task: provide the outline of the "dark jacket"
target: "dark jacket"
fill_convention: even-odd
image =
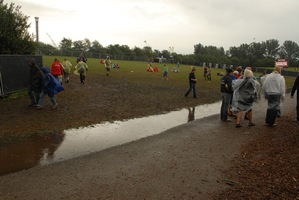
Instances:
[[[299,75],[297,75],[297,77],[292,88],[291,95],[292,96],[294,96],[295,91],[297,90],[297,97],[299,97]]]
[[[221,93],[228,93],[233,94],[232,83],[232,79],[230,75],[228,74],[227,74],[221,78]]]
[[[193,72],[192,71],[189,75],[189,83],[192,84],[190,83],[196,84],[196,81],[192,80],[193,79],[197,79],[195,77],[195,73]]]
[[[39,68],[35,63],[31,63],[30,66],[30,71],[29,84],[30,90],[31,90],[37,93],[40,93],[42,89],[42,74]]]

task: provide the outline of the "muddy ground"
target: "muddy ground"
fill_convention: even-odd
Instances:
[[[94,74],[90,74],[87,78],[85,85],[80,84],[79,77],[73,75],[69,83],[64,83],[65,91],[59,93],[56,97],[59,105],[57,110],[51,110],[51,104],[48,97],[46,98],[44,110],[37,110],[32,107],[27,107],[30,103],[28,98],[8,99],[0,100],[0,105],[1,113],[0,117],[1,125],[0,140],[10,140],[12,135],[23,136],[29,134],[36,134],[54,130],[58,131],[73,127],[86,126],[103,122],[104,121],[112,121],[152,115],[206,103],[212,103],[219,98],[219,93],[209,94],[209,88],[198,89],[198,99],[194,99],[190,96],[188,99],[184,98],[184,94],[188,86],[187,78],[185,84],[178,84],[155,77],[151,76],[140,77],[138,81],[122,79],[118,79],[112,76],[107,77],[103,75]]]
[[[102,153],[92,155],[88,158],[82,158],[53,165],[53,167],[39,168],[0,177],[1,188],[0,197],[8,199],[30,199],[34,198],[57,199],[123,199],[251,199],[299,199],[299,158],[298,154],[299,146],[299,134],[298,123],[291,121],[294,117],[294,107],[289,108],[282,117],[278,119],[278,126],[271,129],[263,125],[263,112],[259,110],[258,126],[252,128],[244,127],[240,130],[236,130],[233,124],[224,124],[218,121],[218,116],[207,119],[192,122],[177,129],[169,130],[164,134],[103,151]],[[93,75],[88,77],[85,85],[81,85],[77,77],[72,77],[71,82],[63,85],[67,89],[57,95],[59,106],[57,110],[51,110],[50,101],[46,100],[44,109],[39,110],[26,106],[30,103],[27,98],[5,99],[0,101],[1,114],[0,119],[0,137],[2,145],[20,138],[25,139],[29,135],[62,130],[73,127],[85,126],[102,122],[127,119],[161,113],[182,108],[213,102],[219,98],[219,93],[210,93],[208,88],[199,88],[198,99],[184,98],[183,95],[188,85],[176,85],[170,81],[163,80],[153,81],[148,77],[143,77],[144,81],[152,81],[150,84],[142,84],[102,76]],[[206,137],[202,136],[199,130],[209,133]],[[292,99],[288,105],[292,107]],[[26,185],[21,184],[28,181]]]

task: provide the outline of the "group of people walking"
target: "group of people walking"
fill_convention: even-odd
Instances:
[[[29,106],[34,107],[39,110],[44,108],[44,101],[45,95],[49,97],[52,104],[52,109],[57,109],[58,103],[54,95],[64,90],[63,83],[63,76],[65,80],[65,83],[69,83],[70,79],[70,74],[72,65],[66,58],[62,63],[57,59],[55,58],[51,66],[51,68],[47,67],[40,67],[35,63],[34,59],[30,59],[28,62],[30,69],[30,76],[29,80],[30,84],[29,87],[28,92],[31,102]],[[86,62],[87,60],[82,57],[78,60],[77,66],[76,64],[74,74],[80,75],[81,84],[85,83],[86,72],[88,68]]]
[[[28,92],[31,102],[32,103],[28,106],[36,107],[38,110],[43,108],[44,100],[45,96],[49,97],[52,104],[52,109],[57,109],[58,104],[55,98],[55,94],[59,93],[59,92],[64,90],[61,83],[60,76],[62,72],[60,72],[59,66],[57,62],[57,59],[54,60],[53,66],[51,69],[48,67],[41,67],[41,68],[37,65],[33,59],[28,60],[28,64],[30,68],[30,74],[29,72],[30,78],[30,83],[29,87]]]
[[[221,106],[220,115],[221,121],[226,122],[232,121],[228,118],[230,110],[231,111],[236,114],[236,123],[235,127],[238,128],[242,127],[242,117],[245,112],[248,120],[248,126],[255,126],[255,123],[252,122],[252,113],[253,103],[257,101],[259,97],[266,99],[268,104],[265,118],[265,122],[267,126],[272,127],[276,126],[276,119],[280,114],[280,103],[284,100],[286,93],[286,87],[285,78],[281,74],[282,67],[278,66],[275,66],[272,73],[265,75],[261,77],[261,83],[259,83],[253,73],[251,68],[247,67],[242,74],[237,79],[232,68],[226,68],[226,75],[221,78],[221,92],[222,102]],[[298,95],[299,85],[299,80],[298,75],[292,89],[291,95],[292,99],[296,90]],[[295,121],[299,121],[299,109],[298,96],[297,97],[297,117]]]
[[[284,77],[281,74],[281,66],[275,66],[272,73],[263,75],[261,78],[261,83],[258,82],[250,67],[248,67],[243,71],[226,68],[226,74],[221,79],[220,87],[222,102],[220,112],[220,117],[222,122],[230,122],[229,116],[229,112],[235,113],[236,121],[235,127],[238,128],[242,127],[242,117],[244,112],[248,121],[248,126],[256,126],[252,121],[252,112],[253,104],[260,97],[267,99],[268,104],[265,121],[268,126],[272,127],[276,126],[276,119],[279,114],[280,116],[280,103],[284,100],[286,93],[286,86]],[[40,68],[34,61],[33,59],[30,59],[28,63],[30,68],[30,84],[28,92],[31,102],[30,106],[34,106],[38,109],[43,109],[44,97],[48,95],[52,103],[52,109],[56,109],[58,105],[54,95],[64,90],[62,85],[64,76],[65,83],[69,83],[72,64],[66,59],[61,63],[58,59],[54,59],[51,68],[47,67]],[[74,74],[79,75],[81,84],[85,84],[85,78],[88,70],[87,61],[83,56],[79,56],[76,64]],[[185,98],[193,91],[193,98],[197,98],[196,89],[196,84],[197,80],[195,76],[196,69],[193,66],[189,75],[189,87],[185,94]],[[292,88],[291,95],[292,99],[297,90],[297,103],[296,108],[297,116],[295,121],[299,121],[299,96],[298,92],[299,88],[299,75],[298,75]],[[111,65],[111,61],[109,55],[102,63],[106,69],[106,75],[109,76]],[[166,65],[164,65],[163,78],[168,78],[168,69]]]
[[[40,67],[35,63],[34,59],[29,59],[28,64],[30,68],[30,73],[28,94],[30,98],[31,102],[29,106],[34,107],[37,109],[43,109],[44,100],[45,96],[49,96],[50,100],[52,103],[52,109],[57,109],[58,104],[56,100],[55,95],[56,94],[64,89],[63,85],[63,78],[65,83],[70,83],[70,76],[72,65],[70,61],[65,58],[62,62],[55,58],[51,66],[51,68],[47,67]],[[86,75],[88,70],[87,60],[82,54],[76,59],[77,63],[75,67],[74,74],[79,75],[81,84],[85,84]],[[111,61],[108,55],[104,62],[105,68],[107,72],[106,76],[109,76],[111,65]]]

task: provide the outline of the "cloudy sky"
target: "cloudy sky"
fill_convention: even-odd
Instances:
[[[63,38],[71,39],[72,41],[88,39],[92,42],[96,40],[105,47],[111,44],[127,45],[131,48],[138,47],[142,48],[147,45],[160,51],[170,49],[179,54],[190,54],[194,52],[194,45],[201,43],[205,46],[223,47],[226,51],[230,46],[238,46],[243,43],[260,42],[272,39],[278,39],[281,45],[285,40],[291,40],[299,44],[299,27],[298,23],[299,15],[299,0],[293,0],[180,0],[83,0],[4,0],[4,4],[13,2],[21,7],[21,12],[29,17],[28,21],[31,25],[30,32],[35,34],[35,17],[39,17],[39,41],[51,44],[50,36],[58,46]]]

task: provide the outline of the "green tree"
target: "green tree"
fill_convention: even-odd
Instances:
[[[136,56],[141,57],[145,56],[144,55],[143,50],[140,48],[135,46],[133,50],[134,51]]]
[[[83,42],[84,47],[85,51],[89,51],[91,47],[91,43],[89,39],[85,38]]]
[[[155,52],[151,49],[153,48],[149,46],[145,46],[144,48],[143,46],[143,50],[142,48],[145,57],[148,58],[154,58],[155,56]]]
[[[58,50],[57,49],[51,45],[50,44],[46,44],[41,42],[39,42],[39,51],[43,53],[43,54],[50,55],[54,52]]]
[[[30,54],[35,52],[37,48],[37,45],[34,41],[33,35],[29,34],[28,29],[30,26],[27,21],[29,17],[25,15],[20,11],[21,7],[17,6],[13,3],[9,4],[4,4],[4,0],[0,0],[0,25],[1,23],[0,30],[0,54]]]
[[[167,50],[162,50],[161,54],[163,57],[164,58],[169,59],[170,57],[170,52]]]
[[[263,59],[266,51],[265,48],[265,46],[258,42],[259,43],[254,42],[249,45],[249,50],[250,54],[254,56],[256,60],[257,59]]]
[[[283,58],[288,59],[290,66],[293,66],[296,61],[298,60],[299,56],[299,49],[298,44],[292,41],[285,41],[281,47],[280,50],[279,54],[281,58]]]
[[[109,45],[107,48],[107,53],[109,53],[109,55],[115,55],[115,56],[119,55],[123,55],[121,50],[120,49],[120,45],[118,44],[114,44],[116,45]]]
[[[275,39],[271,39],[269,40],[268,40],[264,42],[262,42],[262,45],[264,45],[265,51],[265,58],[270,58],[275,59],[277,56],[280,48],[279,45],[279,41]]]
[[[63,38],[60,43],[59,46],[59,48],[63,54],[69,56],[73,56],[72,45],[72,41],[71,39]]]
[[[63,51],[70,51],[72,48],[72,41],[71,39],[63,38],[60,43],[59,46],[59,48]]]
[[[78,41],[74,41],[73,43],[73,47],[72,49],[77,53],[75,54],[81,55],[79,54],[84,53],[88,50],[85,45],[83,40],[76,40]]]
[[[132,51],[128,45],[122,45],[117,48],[122,52],[122,56],[123,55],[129,56],[134,54],[135,53],[132,54]]]
[[[203,45],[199,43],[200,44],[194,45],[194,54],[200,54],[198,55],[202,54],[206,54],[205,49]]]
[[[102,45],[96,40],[94,41],[91,43],[91,47],[90,47],[89,51],[92,55],[96,55],[98,54],[100,58],[101,54],[104,54],[102,55],[106,54],[106,51]]]

